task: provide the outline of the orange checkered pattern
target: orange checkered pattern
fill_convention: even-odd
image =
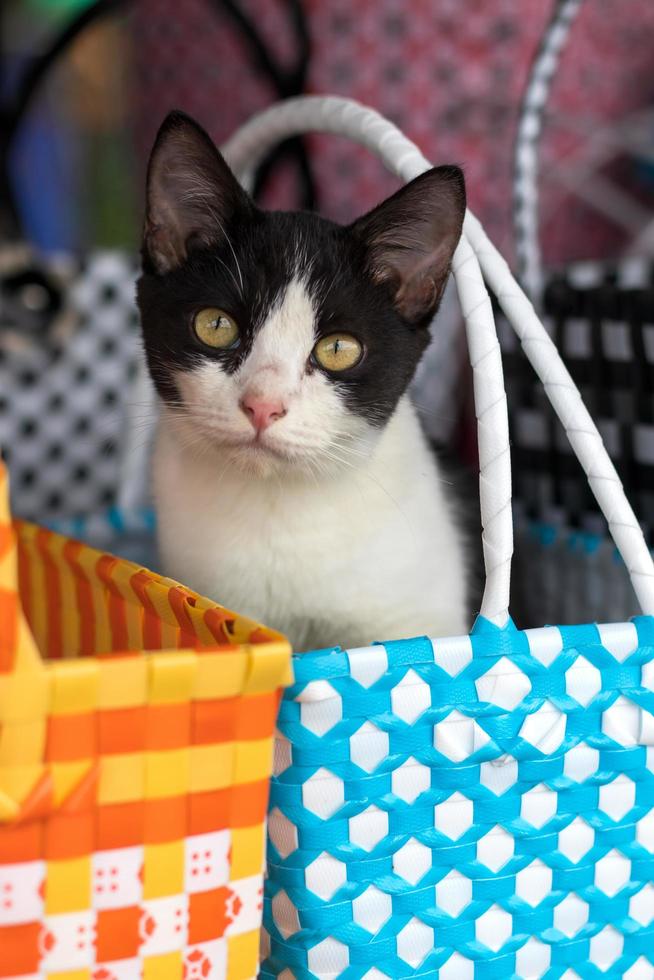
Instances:
[[[264,823],[272,758],[272,738],[281,687],[290,681],[290,649],[283,637],[200,597],[172,581],[29,524],[9,522],[5,473],[0,463],[0,978],[79,980],[249,980],[257,971],[264,849]]]

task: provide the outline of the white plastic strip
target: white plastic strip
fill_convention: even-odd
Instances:
[[[452,266],[465,322],[469,355],[473,373],[474,398],[478,436],[480,509],[482,526],[482,539],[486,580],[480,613],[498,626],[505,625],[509,614],[511,562],[513,551],[512,493],[507,401],[505,392],[502,361],[490,299],[482,277],[479,262],[467,238],[463,235],[455,252]]]
[[[513,208],[515,243],[518,275],[528,295],[536,302],[540,302],[543,288],[543,276],[539,234],[538,161],[543,123],[552,81],[572,25],[583,0],[558,0],[530,70],[520,110],[514,150],[514,165]]]
[[[157,399],[155,390],[148,371],[144,354],[139,350],[137,362],[137,372],[128,392],[124,430],[125,435],[121,458],[120,482],[118,496],[118,507],[128,513],[136,512],[145,505],[148,499],[150,451],[153,441],[157,415]]]
[[[487,282],[495,292],[570,439],[626,565],[643,612],[654,615],[654,565],[639,526],[599,434],[559,354],[527,298],[511,274],[507,264],[489,240],[477,219],[468,211],[464,226],[464,235],[478,259]],[[464,304],[471,356],[475,370],[475,396],[478,400],[480,456],[480,505],[485,538],[484,547],[487,577],[482,614],[501,624],[508,589],[512,548],[509,455],[502,447],[509,444],[504,422],[500,422],[496,385],[502,384],[502,419],[507,418],[501,368],[490,348],[486,352],[487,315],[476,282],[477,269],[463,240],[458,247],[454,263],[457,285]],[[249,120],[222,149],[238,175],[251,173],[268,150],[287,137],[305,132],[328,132],[346,136],[372,149],[392,171],[407,182],[431,166],[417,148],[391,123],[376,112],[351,100],[334,97],[302,97],[277,104]],[[474,363],[480,352],[487,353]]]

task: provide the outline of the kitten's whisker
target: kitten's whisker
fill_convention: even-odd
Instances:
[[[413,538],[417,542],[415,530],[411,525],[407,516],[398,502],[383,485],[369,472],[362,468],[355,467],[352,463],[333,453],[325,450],[324,454],[335,461],[340,463],[361,474],[371,481],[375,485],[387,496],[406,524]]]
[[[416,401],[412,397],[411,402],[413,407],[417,409],[419,413],[426,416],[430,419],[447,422],[453,424],[459,422],[459,417],[448,415],[434,411],[433,407]]]
[[[236,278],[236,277],[225,261],[216,255],[214,257],[225,269],[232,279],[236,288],[237,292],[243,299],[243,290],[242,283],[239,287],[239,283]]]
[[[363,459],[369,459],[371,454],[350,444],[340,442],[336,439],[334,439],[331,444],[341,451],[348,453],[353,456],[357,456]]]
[[[244,282],[240,265],[232,243],[221,220],[216,215],[216,220],[231,251],[234,259],[240,282],[240,294],[242,299],[244,299]]]

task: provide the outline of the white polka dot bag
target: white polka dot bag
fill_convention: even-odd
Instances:
[[[109,12],[106,4],[89,4],[39,39],[38,50],[26,55],[9,94],[5,92],[0,160],[0,447],[11,476],[12,511],[17,517],[43,523],[103,547],[121,540],[121,551],[131,550],[129,557],[146,562],[152,555],[144,540],[152,525],[147,509],[147,447],[154,414],[153,399],[145,370],[140,370],[141,348],[134,290],[140,262],[131,250],[90,247],[75,253],[38,252],[28,243],[25,226],[25,201],[18,195],[14,172],[8,161],[21,157],[19,144],[36,98],[46,89],[53,73],[82,33]]]
[[[34,256],[25,246],[0,248],[0,443],[12,477],[13,510],[19,517],[51,523],[111,513],[111,509],[129,505],[136,515],[146,500],[143,454],[135,452],[145,430],[144,372],[139,372],[140,342],[134,296],[137,260],[120,250],[93,250],[80,259],[61,256],[45,260]],[[65,529],[89,537],[84,526]]]
[[[474,216],[468,212],[452,269],[466,325],[478,421],[481,508],[486,580],[481,612],[469,636],[416,638],[352,650],[330,649],[295,656],[295,684],[286,691],[279,718],[271,796],[261,978],[383,980],[415,977],[466,980],[522,978],[654,978],[654,569],[642,534],[596,428],[543,325]],[[565,429],[627,567],[643,615],[628,623],[517,629],[508,614],[512,549],[511,474],[506,402],[500,353],[486,283],[494,292]],[[308,98],[284,102],[249,121],[224,148],[227,157],[246,184],[258,160],[274,143],[297,133],[320,131],[347,136],[373,149],[396,174],[408,181],[431,166],[412,143],[377,113],[341,98]]]

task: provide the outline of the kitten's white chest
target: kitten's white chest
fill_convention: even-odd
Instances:
[[[160,548],[166,573],[225,605],[287,633],[297,650],[330,645],[356,646],[409,635],[461,633],[468,627],[465,608],[466,591],[463,543],[440,484],[435,463],[423,439],[411,407],[405,401],[386,430],[366,466],[323,479],[259,479],[235,469],[223,469],[215,457],[195,455],[182,449],[164,418],[160,428],[154,463],[154,485],[158,514]]]

